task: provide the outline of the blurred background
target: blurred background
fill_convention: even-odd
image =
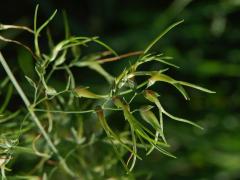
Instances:
[[[34,10],[37,3],[40,4],[39,15],[40,21],[46,19],[56,8],[60,12],[50,26],[55,39],[60,39],[64,37],[64,31],[61,10],[65,10],[69,20],[72,35],[98,36],[116,50],[119,54],[134,51],[143,50],[161,31],[174,22],[184,19],[186,21],[167,34],[154,49],[175,58],[171,61],[182,68],[175,70],[170,70],[170,74],[174,77],[206,87],[217,92],[216,94],[206,94],[190,89],[191,101],[186,101],[170,87],[162,88],[160,93],[164,104],[170,112],[197,122],[206,128],[202,131],[180,123],[170,121],[165,123],[166,127],[166,136],[172,146],[172,151],[178,158],[172,159],[156,152],[137,163],[136,172],[148,172],[150,179],[214,179],[219,180],[240,179],[240,48],[240,0],[214,0],[210,1],[202,0],[166,0],[78,0],[56,1],[10,0],[1,2],[0,9],[0,22],[4,24],[21,24],[32,27]],[[12,65],[21,66],[21,61],[13,58],[27,56],[25,50],[19,47],[0,42],[0,48],[11,60]],[[22,41],[31,46],[33,37],[13,31],[8,31],[3,35]],[[122,70],[118,68],[129,63],[125,61],[116,64],[106,65],[106,69],[111,73]],[[32,74],[22,67],[25,74]],[[3,71],[0,67],[0,77],[3,76]],[[96,76],[92,75],[93,83]]]

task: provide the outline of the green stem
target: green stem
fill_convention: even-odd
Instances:
[[[149,81],[144,81],[144,82],[137,86],[136,89],[139,89],[149,83],[147,82]],[[131,89],[124,91],[119,94],[120,95],[124,95],[132,92],[133,90],[134,89]]]
[[[72,176],[76,176],[75,175],[69,168],[66,163],[64,159],[59,153],[57,149],[50,138],[40,122],[34,111],[31,106],[30,102],[20,86],[17,81],[5,60],[1,52],[0,53],[0,61],[3,67],[11,81],[19,94],[31,116],[34,122],[37,126],[45,139],[47,142],[47,143],[54,153],[55,153],[59,160],[62,166],[66,171],[66,172]]]
[[[91,113],[95,112],[95,110],[91,110],[77,111],[68,111],[54,110],[39,109],[32,109],[36,112],[44,112],[55,113],[70,114],[82,114]]]

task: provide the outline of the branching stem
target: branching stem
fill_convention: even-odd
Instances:
[[[65,170],[72,176],[76,176],[74,174],[69,168],[66,163],[64,159],[59,153],[57,149],[50,138],[40,122],[32,107],[30,102],[20,86],[13,74],[5,60],[1,52],[0,53],[0,61],[3,67],[7,74],[17,91],[24,103],[35,124],[36,124],[46,141],[49,146],[59,159],[60,163]]]

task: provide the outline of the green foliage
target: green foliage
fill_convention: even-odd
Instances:
[[[119,159],[131,179],[134,174],[134,167],[138,160],[142,160],[143,152],[147,155],[156,150],[168,156],[176,158],[169,150],[170,145],[164,132],[164,115],[174,120],[190,124],[201,129],[202,127],[191,121],[172,115],[165,110],[160,102],[159,93],[152,90],[158,82],[165,82],[172,85],[189,101],[189,96],[184,88],[186,86],[208,93],[215,93],[203,87],[182,81],[176,80],[164,73],[169,69],[148,70],[145,65],[152,63],[178,68],[179,67],[169,62],[171,58],[163,54],[151,52],[152,47],[169,31],[183,21],[179,21],[170,26],[147,46],[143,52],[139,53],[135,60],[118,75],[110,74],[104,67],[105,63],[123,59],[114,50],[96,37],[70,36],[67,20],[65,15],[65,39],[55,44],[48,32],[48,38],[51,45],[49,53],[44,54],[39,42],[39,38],[44,38],[44,30],[56,15],[56,10],[41,26],[37,26],[38,14],[38,5],[35,10],[34,25],[34,31],[22,26],[0,25],[1,30],[7,30],[11,28],[25,30],[34,35],[34,52],[28,47],[17,41],[8,39],[0,36],[1,40],[18,44],[23,46],[32,54],[35,61],[35,76],[25,76],[30,91],[24,91],[6,62],[5,58],[0,53],[0,61],[8,76],[1,84],[1,90],[8,86],[7,94],[0,108],[1,116],[0,120],[1,126],[1,157],[0,165],[3,178],[6,178],[7,165],[14,166],[14,159],[17,155],[29,161],[29,156],[33,158],[29,165],[35,164],[28,176],[15,173],[21,178],[27,178],[40,174],[45,178],[74,177],[89,179],[96,177],[113,177],[118,175],[118,170],[109,173],[109,169],[114,169]],[[106,79],[106,87],[100,92],[95,92],[94,87],[84,86],[79,86],[75,68],[81,77],[81,68],[90,68]],[[6,107],[11,98],[13,89],[12,83],[25,104],[25,109],[22,105],[16,112],[6,111]],[[124,129],[116,129],[110,124],[109,115],[119,113],[122,118],[113,120],[123,121]],[[94,43],[101,47],[102,52],[96,52],[88,54],[81,54],[79,50],[88,47]],[[64,87],[59,88],[54,82],[54,75],[60,72],[65,80]],[[133,106],[138,98],[142,98],[144,103],[140,107]],[[98,157],[94,148],[102,147],[101,153]],[[86,85],[89,79],[86,78]]]

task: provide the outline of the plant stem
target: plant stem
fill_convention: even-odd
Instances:
[[[28,110],[34,122],[37,126],[45,139],[47,142],[47,143],[54,153],[55,153],[59,160],[62,166],[66,171],[66,172],[72,176],[76,176],[75,175],[69,168],[66,163],[64,159],[59,153],[57,149],[53,143],[45,130],[39,120],[37,116],[33,110],[31,106],[31,104],[27,97],[20,86],[17,81],[5,60],[1,52],[0,53],[0,61],[2,65],[8,76],[13,84]]]
[[[146,81],[145,81],[137,86],[136,89],[139,89],[148,84],[148,80]],[[127,89],[129,90],[124,91],[118,94],[120,95],[124,95],[132,92],[134,90],[131,89]]]
[[[131,52],[126,54],[120,55],[116,57],[106,58],[97,60],[98,63],[103,64],[103,63],[117,61],[122,59],[125,58],[132,56],[135,56],[143,54],[143,51],[134,51],[136,52]]]
[[[82,114],[91,113],[95,112],[95,110],[91,110],[77,111],[68,111],[54,110],[39,109],[32,109],[36,112],[44,112],[55,113],[70,114]]]

